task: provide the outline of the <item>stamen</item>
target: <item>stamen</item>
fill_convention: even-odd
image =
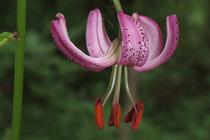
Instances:
[[[114,124],[115,128],[119,128],[121,117],[121,107],[119,103],[115,103],[112,107],[110,115],[109,124],[108,122],[109,126],[113,126]]]
[[[95,120],[98,127],[100,129],[104,128],[104,113],[102,104],[100,99],[99,98],[96,102],[95,109]]]
[[[141,100],[140,102],[135,105],[135,106],[137,110],[137,111],[136,113],[134,107],[131,109],[129,113],[125,116],[124,121],[127,123],[132,122],[131,126],[133,130],[137,130],[142,118],[143,113],[144,109],[144,104]]]
[[[114,108],[114,124],[115,128],[119,128],[121,116],[121,107],[119,103],[115,103]]]
[[[144,104],[145,103],[141,102],[137,104],[137,108],[138,112],[136,113],[134,113],[132,125],[131,124],[132,130],[137,130],[140,123],[142,119],[144,108]]]
[[[112,104],[112,108],[109,121],[109,125],[112,126],[114,125],[117,129],[119,126],[121,114],[121,108],[119,104],[120,89],[121,85],[122,68],[122,66],[118,66],[117,75],[115,86],[113,99]]]
[[[126,92],[134,108],[136,113],[137,113],[137,111],[134,100],[132,96],[131,91],[129,86],[128,77],[128,70],[126,66],[124,68],[124,78],[125,82]]]
[[[107,91],[106,90],[106,94],[103,100],[102,106],[104,106],[106,102],[110,96],[114,88],[114,87],[116,80],[117,73],[118,67],[118,65],[115,65],[112,67],[112,71],[110,80]]]

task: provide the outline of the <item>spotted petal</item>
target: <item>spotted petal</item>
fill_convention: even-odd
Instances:
[[[91,56],[96,57],[100,57],[105,55],[108,51],[111,45],[111,42],[108,36],[104,27],[103,21],[102,18],[101,13],[98,9],[94,9],[96,10],[93,10],[89,13],[87,25],[86,36],[87,49],[90,55]]]
[[[115,63],[117,58],[115,54],[116,54],[115,52],[116,48],[112,47],[111,51],[106,55],[102,57],[98,58],[91,57],[85,54],[79,49],[75,46],[73,42],[69,39],[68,33],[66,28],[66,24],[64,16],[60,13],[59,12],[56,16],[56,19],[52,21],[51,28],[51,30],[52,36],[58,48],[59,49],[63,52],[65,56],[74,62],[82,66],[87,69],[91,70],[92,71],[100,71],[114,64]]]
[[[177,47],[179,36],[179,28],[178,21],[176,15],[172,15],[167,17],[167,38],[165,46],[161,53],[156,58],[149,60],[141,67],[136,66],[135,65],[134,70],[141,72],[146,71],[148,71],[155,68],[168,61],[174,53]],[[156,37],[158,36],[154,36],[152,37]]]
[[[137,19],[140,24],[140,26],[145,30],[147,37],[148,35],[149,41],[149,53],[148,60],[150,60],[156,57],[161,53],[163,46],[163,42],[162,33],[159,26],[154,20],[150,18],[145,16],[139,15],[136,13],[135,13],[131,16],[136,19]]]
[[[122,45],[118,62],[120,64],[128,66],[143,66],[146,61],[148,57],[149,52],[148,39],[148,38],[145,31],[144,30],[136,19],[131,17],[121,12],[118,13],[118,18],[120,26],[122,37]]]

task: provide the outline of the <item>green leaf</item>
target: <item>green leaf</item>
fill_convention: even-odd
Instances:
[[[2,47],[9,43],[10,42],[15,41],[13,40],[17,39],[17,33],[15,32],[16,33],[4,32],[0,34],[0,47]]]

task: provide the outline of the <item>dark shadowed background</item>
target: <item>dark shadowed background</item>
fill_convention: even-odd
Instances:
[[[94,8],[98,8],[102,11],[107,30],[112,40],[117,36],[118,26],[115,10],[111,0],[31,0],[28,1],[27,28],[27,41],[25,67],[25,77],[23,119],[22,140],[108,140],[187,140],[210,140],[210,44],[210,32],[209,27],[210,23],[209,0],[121,0],[124,9],[126,13],[131,14],[135,12],[148,16],[156,20],[160,25],[165,36],[166,34],[166,26],[165,21],[167,15],[176,13],[179,19],[181,34],[179,46],[175,55],[168,63],[150,72],[134,74],[138,77],[138,83],[135,83],[131,80],[132,85],[136,84],[138,88],[136,96],[144,100],[145,104],[145,110],[142,122],[139,131],[132,132],[129,125],[122,124],[120,129],[111,128],[107,126],[102,130],[97,130],[94,119],[94,105],[97,97],[102,97],[108,85],[110,69],[98,73],[90,72],[68,61],[55,47],[50,35],[50,23],[57,12],[62,12],[66,17],[71,38],[79,47],[85,51],[85,31],[88,12]],[[11,129],[12,101],[14,52],[15,43],[6,46],[0,49],[0,140],[9,140]],[[12,0],[1,0],[0,5],[0,31],[16,31],[16,3]],[[109,102],[105,108],[105,116],[107,121],[109,114],[110,104]],[[123,108],[125,108],[125,102],[121,101]],[[120,93],[125,94],[124,87]]]

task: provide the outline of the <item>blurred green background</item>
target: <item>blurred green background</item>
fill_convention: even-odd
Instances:
[[[166,16],[171,14],[176,13],[179,19],[181,34],[179,46],[175,55],[168,63],[152,71],[145,73],[137,73],[138,81],[137,85],[138,89],[137,98],[143,99],[145,103],[145,110],[142,122],[140,126],[140,130],[136,132],[132,132],[129,125],[122,123],[121,128],[117,129],[111,128],[107,126],[102,130],[98,130],[95,125],[94,116],[94,105],[97,97],[102,97],[105,92],[109,79],[110,69],[97,73],[90,72],[68,61],[55,47],[51,38],[49,30],[51,21],[57,12],[62,12],[66,17],[71,38],[78,46],[85,51],[85,33],[87,16],[89,11],[95,8],[99,8],[103,14],[105,23],[109,34],[112,39],[117,36],[118,26],[115,10],[111,0],[44,0],[28,1],[27,26],[27,40],[25,68],[25,77],[23,119],[22,140],[99,140],[114,140],[118,139],[123,140],[210,140],[210,48],[210,32],[209,27],[210,21],[209,0],[161,0],[157,1],[151,0],[121,0],[124,10],[129,14],[136,12],[150,17],[156,20],[160,25],[165,35],[166,33],[166,26],[165,24]],[[12,101],[14,58],[15,43],[0,48],[0,140],[8,140],[11,132]],[[0,31],[16,31],[16,4],[14,0],[1,1],[0,6]],[[105,116],[107,121],[109,115],[110,103],[105,106]],[[126,104],[121,102],[124,109]],[[121,93],[125,94],[123,87]]]

